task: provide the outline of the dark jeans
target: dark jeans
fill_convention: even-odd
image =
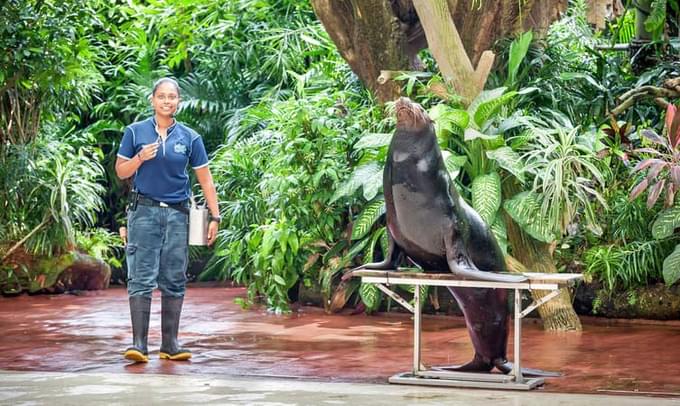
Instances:
[[[142,296],[151,297],[153,289],[157,287],[161,290],[163,296],[178,297],[184,296],[186,281],[186,271],[188,263],[188,215],[173,208],[137,205],[136,210],[128,212],[128,244],[126,250],[128,277],[128,296]]]

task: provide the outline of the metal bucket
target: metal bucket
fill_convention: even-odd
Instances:
[[[191,205],[189,215],[189,245],[199,246],[203,246],[207,245],[208,235],[208,217],[209,211],[207,207],[203,206],[197,206],[192,196],[191,201]]]

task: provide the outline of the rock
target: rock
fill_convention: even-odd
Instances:
[[[669,287],[660,283],[622,292],[610,293],[602,289],[589,291],[594,293],[594,298],[591,302],[591,314],[595,316],[611,318],[646,319],[661,320],[680,320],[680,293],[677,287]],[[592,293],[583,294],[590,290],[582,289],[580,301],[586,302]],[[581,308],[582,311],[588,308]],[[584,312],[579,314],[589,314]]]
[[[100,290],[108,288],[111,276],[111,270],[108,264],[96,258],[77,252],[72,252],[64,255],[58,265],[67,264],[59,274],[53,286],[46,290],[51,293],[59,293],[67,291],[84,290]]]

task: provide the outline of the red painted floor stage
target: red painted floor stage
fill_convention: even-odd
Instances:
[[[117,288],[82,295],[26,296],[0,299],[0,369],[32,371],[69,371],[183,374],[203,374],[288,376],[351,382],[385,382],[388,376],[411,369],[412,321],[406,313],[373,316],[325,315],[321,309],[304,307],[296,314],[285,316],[273,315],[261,310],[242,310],[233,299],[246,293],[242,288],[194,287],[187,292],[180,334],[182,342],[194,352],[194,359],[185,363],[158,360],[157,356],[160,339],[160,297],[153,301],[150,339],[151,363],[131,365],[120,356],[129,343],[130,329],[128,304],[125,289]],[[524,323],[522,366],[562,372],[563,378],[547,378],[543,391],[580,393],[625,393],[680,396],[680,328],[679,324],[661,325],[594,324],[586,322],[582,333],[544,333],[537,324]],[[459,318],[434,316],[423,319],[423,359],[426,364],[442,365],[464,363],[472,357],[472,351],[463,320]]]

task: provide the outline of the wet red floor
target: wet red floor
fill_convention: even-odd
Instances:
[[[410,370],[412,351],[412,321],[406,313],[375,316],[325,315],[321,309],[304,307],[297,314],[284,316],[270,314],[261,310],[242,310],[233,299],[246,293],[242,288],[189,288],[185,302],[180,337],[185,345],[194,351],[194,359],[184,363],[157,360],[160,337],[160,299],[153,301],[150,339],[151,362],[147,364],[129,364],[120,356],[130,339],[128,302],[125,289],[116,288],[84,295],[28,296],[0,299],[0,369],[36,371],[64,371],[291,376],[357,382],[385,382],[388,376]],[[562,372],[563,377],[546,379],[545,391],[591,393],[595,392],[680,395],[680,326],[642,325],[585,325],[582,333],[545,333],[535,324],[525,322],[522,340],[522,366]],[[460,364],[471,359],[472,350],[462,318],[425,317],[423,329],[423,361],[429,365]],[[507,354],[512,354],[511,342]]]

